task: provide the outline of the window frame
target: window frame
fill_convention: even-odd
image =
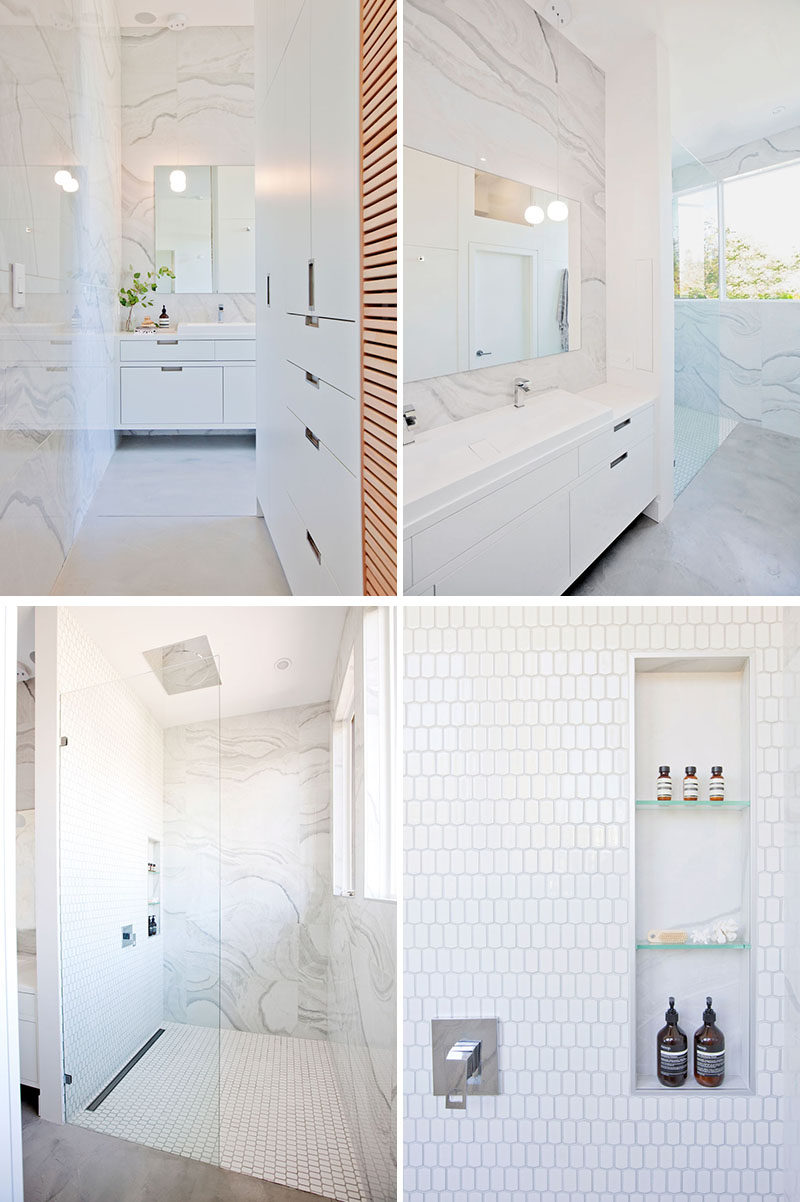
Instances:
[[[355,852],[356,806],[355,784],[356,778],[356,714],[355,651],[352,647],[332,715],[332,775],[331,818],[331,888],[334,896],[354,897],[356,889],[356,857]]]
[[[395,902],[397,898],[396,833],[395,829],[396,745],[395,732],[397,709],[396,689],[397,637],[397,616],[393,606],[366,607],[363,616],[364,732],[364,897],[370,900]]]

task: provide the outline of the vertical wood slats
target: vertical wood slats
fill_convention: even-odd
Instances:
[[[395,595],[397,591],[397,91],[397,0],[361,0],[361,317],[362,325],[361,370],[362,515],[365,596]]]

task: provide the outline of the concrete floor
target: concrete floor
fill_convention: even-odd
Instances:
[[[113,457],[52,590],[54,596],[142,596],[287,595],[290,591],[264,521],[256,515],[255,448],[252,436],[181,436],[125,436]]]
[[[676,501],[670,516],[660,525],[641,515],[570,589],[567,595],[583,596],[761,596],[800,596],[800,439],[739,424]]]
[[[276,1185],[71,1125],[52,1124],[39,1119],[28,1095],[23,1101],[22,1115],[23,1127],[24,1202],[316,1202],[327,1202],[320,1195]]]

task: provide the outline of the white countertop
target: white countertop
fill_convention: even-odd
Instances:
[[[18,991],[35,995],[37,991],[37,977],[36,972],[37,958],[35,954],[18,952],[17,957],[18,981]]]
[[[119,331],[119,338],[142,340],[161,337],[178,337],[182,339],[206,339],[255,338],[256,332],[255,323],[239,322],[229,322],[213,323],[180,323],[176,326],[159,327],[156,334],[137,334],[133,331]]]

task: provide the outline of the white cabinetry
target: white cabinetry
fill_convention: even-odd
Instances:
[[[289,31],[285,17],[286,0],[268,0],[256,17],[256,48],[269,42],[269,29],[283,28],[287,42],[257,96],[257,235],[258,373],[257,392],[258,498],[292,590],[296,594],[362,593],[360,496],[358,214],[359,143],[358,106],[359,0],[304,0]]]
[[[18,993],[18,1022],[20,1065],[20,1082],[24,1085],[38,1088],[38,1045],[37,1000],[36,994],[28,990],[20,989]]]
[[[192,339],[176,337],[135,337],[120,340],[120,380],[117,428],[127,430],[252,429],[255,424],[256,408],[255,339]]]

